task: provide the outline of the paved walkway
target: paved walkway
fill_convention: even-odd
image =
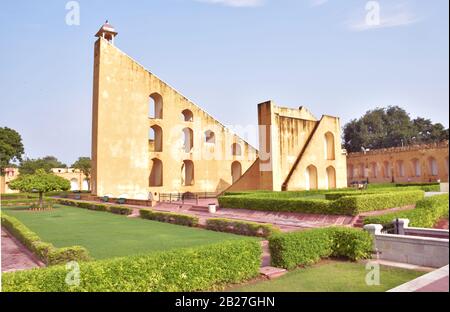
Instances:
[[[278,227],[283,231],[289,231],[312,228],[331,226],[336,225],[347,226],[351,226],[355,218],[351,216],[335,215],[303,214],[304,213],[281,212],[272,212],[258,211],[243,209],[219,208],[215,214],[209,213],[205,204],[200,202],[198,206],[196,203],[189,204],[175,203],[158,203],[152,210],[189,214],[197,216],[200,220],[200,224],[205,224],[206,220],[210,218],[222,218],[242,220],[261,223],[269,223]],[[209,200],[209,202],[214,203],[214,200]]]
[[[449,292],[449,265],[424,275],[416,279],[399,286],[393,289],[389,290],[389,292]]]
[[[3,228],[1,230],[1,261],[2,259],[1,270],[2,272],[6,272],[29,269],[44,266],[44,264],[40,261],[24,246],[11,235]]]

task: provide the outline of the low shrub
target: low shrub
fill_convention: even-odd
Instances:
[[[2,214],[1,218],[2,224],[9,232],[32,252],[48,265],[54,265],[64,263],[71,261],[85,261],[89,260],[89,255],[87,250],[83,247],[79,246],[75,246],[63,248],[57,248],[50,243],[44,242],[41,240],[39,236],[14,217]]]
[[[359,229],[335,227],[326,228],[287,233],[277,234],[269,238],[269,246],[271,253],[272,265],[276,267],[282,267],[288,269],[293,269],[298,266],[304,266],[313,264],[324,258],[333,257],[347,258],[354,261],[371,257],[372,249],[372,239],[369,233]]]
[[[65,281],[67,273],[65,266],[59,266],[2,274],[2,291],[7,292],[189,292],[215,290],[222,290],[226,285],[240,283],[258,276],[259,272],[261,252],[260,242],[250,240],[234,240],[206,246],[155,253],[148,255],[135,256],[80,263],[81,280],[79,286],[70,286]]]
[[[110,212],[115,214],[124,215],[131,215],[133,211],[133,209],[127,207],[121,206],[108,206],[107,209]]]
[[[428,197],[417,202],[415,209],[395,212],[396,213],[390,213],[378,216],[364,217],[364,224],[381,224],[385,226],[390,224],[394,220],[398,218],[405,218],[410,220],[410,226],[415,227],[431,228],[441,219],[449,215],[449,194],[443,194],[430,197]]]
[[[108,207],[107,205],[89,202],[83,202],[74,200],[66,199],[56,199],[56,200],[59,204],[69,206],[81,208],[96,211],[109,211]]]
[[[211,218],[206,221],[206,228],[213,231],[224,232],[232,233],[240,235],[252,236],[263,237],[268,237],[280,231],[271,224],[263,224],[259,223],[236,220],[216,218]]]
[[[37,198],[22,198],[20,199],[16,199],[2,200],[1,203],[2,206],[18,206],[29,205],[37,202]]]
[[[157,212],[147,209],[140,209],[139,212],[141,218],[156,221],[169,223],[187,226],[193,227],[198,226],[199,218],[194,216],[182,214],[167,212]]]
[[[339,211],[345,211],[350,212],[351,215],[357,215],[363,212],[382,210],[416,204],[416,202],[424,198],[424,191],[420,190],[412,190],[410,191],[390,192],[386,192],[370,194],[366,194],[355,196],[344,196],[333,202],[333,206]]]
[[[275,193],[272,198],[266,195],[262,196],[255,193],[250,193],[246,195],[219,196],[219,207],[281,212],[293,212],[319,214],[356,215],[362,212],[387,209],[415,204],[416,202],[424,197],[424,192],[420,190],[402,190],[397,192],[386,192],[364,193],[351,191],[335,192],[325,195],[330,197],[335,196],[336,200],[316,199],[311,199],[299,197],[286,197],[286,194]]]
[[[6,194],[0,194],[0,197],[2,201],[16,200],[19,199],[27,199],[38,198],[38,194],[28,193],[10,193]]]
[[[336,211],[332,206],[332,202],[324,199],[288,198],[280,198],[258,197],[254,195],[251,196],[237,195],[231,196],[222,196],[218,199],[220,207],[227,208],[232,208],[281,212],[300,212],[305,213],[328,214],[341,214],[341,211]]]

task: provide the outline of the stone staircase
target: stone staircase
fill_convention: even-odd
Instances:
[[[279,277],[287,273],[287,270],[270,266],[271,262],[270,253],[268,242],[269,241],[262,241],[261,244],[263,253],[262,254],[261,263],[260,274],[264,277],[270,279],[274,279]]]

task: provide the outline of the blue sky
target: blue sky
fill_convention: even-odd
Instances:
[[[377,106],[400,105],[414,117],[419,115],[449,125],[449,21],[447,0],[391,0],[377,1],[380,11],[378,26],[368,26],[365,22],[368,13],[373,13],[373,4],[360,0],[136,0],[80,0],[80,25],[66,25],[66,1],[2,0],[0,8],[0,68],[1,104],[0,125],[14,128],[22,134],[28,157],[54,155],[70,165],[79,156],[90,155],[93,57],[94,35],[106,18],[119,32],[116,45],[225,124],[244,126],[257,123],[257,103],[271,99],[279,105],[291,107],[306,106],[316,115],[326,114],[340,116],[343,124]]]

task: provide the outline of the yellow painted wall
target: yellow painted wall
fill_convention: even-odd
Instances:
[[[93,168],[92,177],[92,192],[98,196],[126,197],[133,199],[147,199],[151,192],[156,199],[159,193],[180,192],[221,192],[230,186],[232,182],[231,166],[234,160],[241,163],[243,174],[257,158],[257,150],[241,139],[197,106],[107,41],[101,38],[95,44],[92,151]],[[163,186],[149,187],[149,181],[152,159],[161,159],[163,166]],[[158,93],[163,99],[163,118],[159,119],[149,118],[149,109],[150,95]],[[149,141],[149,128],[156,125],[163,130],[162,152],[152,152],[151,147],[154,143]],[[188,186],[182,185],[182,164],[186,159],[194,162],[194,185]],[[192,152],[185,153],[182,146],[182,130],[187,127],[192,129],[194,139]],[[182,121],[181,112],[188,108],[193,114],[193,122]],[[209,129],[215,133],[215,144],[205,143],[205,133]],[[231,149],[233,143],[241,144],[242,156],[233,156]]]

